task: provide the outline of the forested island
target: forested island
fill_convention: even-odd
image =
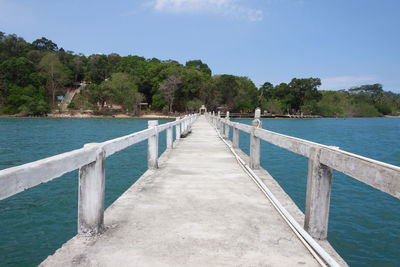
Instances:
[[[273,114],[300,114],[319,115],[325,117],[368,117],[388,115],[400,115],[400,94],[384,91],[381,84],[372,84],[335,91],[320,90],[321,82],[320,78],[294,78],[288,83],[273,84],[267,81],[259,88],[248,78],[228,74],[214,75],[208,65],[199,60],[189,60],[184,65],[174,60],[160,60],[156,58],[147,59],[139,56],[121,56],[115,53],[107,55],[95,54],[88,56],[59,48],[57,44],[43,37],[30,43],[14,34],[6,34],[0,31],[0,114],[28,116],[41,116],[50,113],[60,113],[74,110],[96,114],[112,114],[121,113],[135,115],[145,112],[161,112],[166,114],[197,111],[203,103],[209,110],[223,109],[239,113],[253,112],[256,107],[261,107],[264,113]],[[65,106],[66,96],[70,96],[70,102]]]

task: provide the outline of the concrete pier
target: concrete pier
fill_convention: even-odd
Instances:
[[[192,126],[192,133],[174,143],[158,160],[158,168],[149,170],[129,189],[105,211],[104,219],[105,233],[90,238],[82,234],[74,237],[43,262],[40,266],[320,266],[315,259],[253,182],[243,170],[225,144],[221,141],[216,132],[202,115]],[[295,212],[300,213],[289,198],[278,188],[284,196],[285,205]],[[265,171],[260,169],[256,172],[261,175]]]

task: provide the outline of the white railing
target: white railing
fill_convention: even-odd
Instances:
[[[172,122],[159,125],[157,120],[152,120],[148,121],[148,129],[121,137],[100,143],[94,143],[86,144],[83,148],[60,154],[33,162],[11,168],[0,170],[0,200],[1,200],[45,182],[52,180],[74,170],[79,169],[78,217],[78,233],[94,234],[102,232],[104,228],[103,222],[104,218],[105,170],[105,159],[111,155],[128,147],[135,144],[148,139],[148,168],[153,169],[158,168],[158,137],[160,132],[166,130],[166,136],[167,148],[173,148],[173,128],[175,125],[177,141],[183,135],[190,131],[190,126],[199,115],[195,114],[179,118]]]
[[[328,146],[262,129],[258,114],[260,113],[256,111],[256,116],[251,125],[248,125],[230,121],[228,112],[226,118],[221,118],[220,114],[217,115],[208,113],[206,115],[208,119],[221,133],[225,138],[229,139],[229,128],[233,127],[232,147],[239,148],[239,132],[242,131],[250,134],[250,167],[257,170],[260,166],[260,140],[266,141],[272,144],[309,158],[306,200],[306,209],[304,227],[312,237],[319,239],[326,239],[328,226],[331,187],[332,181],[332,168],[395,197],[400,199],[400,167],[375,160],[341,150],[338,147]]]

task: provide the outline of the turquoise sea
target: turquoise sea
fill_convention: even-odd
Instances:
[[[74,171],[54,180],[13,196],[0,202],[0,266],[36,266],[65,242],[76,234],[78,174]],[[338,172],[334,172],[331,200],[328,240],[347,262],[352,266],[400,266],[400,200],[383,193]],[[87,118],[83,119],[67,118],[60,119],[48,118],[0,118],[0,169],[11,167],[82,147],[86,143],[104,141],[147,128],[147,120],[137,119],[103,119]],[[400,166],[400,118],[354,118],[352,119],[263,119],[263,128],[324,144],[339,146],[341,149]],[[307,169],[307,159],[295,154],[262,142],[262,166],[269,171],[304,212]],[[142,142],[108,158],[106,162],[106,206],[108,206],[136,181],[147,168],[147,142]],[[241,132],[240,147],[248,154],[249,135]],[[160,154],[165,150],[165,131],[160,136]],[[249,124],[251,120],[237,120]],[[159,120],[160,124],[169,120]]]

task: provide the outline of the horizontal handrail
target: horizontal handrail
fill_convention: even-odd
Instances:
[[[232,121],[227,120],[227,122],[226,122],[228,125],[238,129],[244,132],[251,133],[252,126],[248,125],[235,122],[230,122]]]
[[[198,115],[190,115],[178,120],[164,124],[110,140],[101,143],[97,143],[75,150],[28,163],[18,166],[0,170],[0,200],[7,198],[22,191],[26,190],[35,186],[52,180],[72,171],[96,161],[96,152],[100,149],[105,152],[105,158],[128,147],[145,140],[152,136],[161,132],[169,128],[185,123],[187,121],[192,120]]]
[[[400,199],[400,167],[365,157],[345,151],[338,149],[339,150],[332,149],[328,147],[321,150],[320,161],[323,164],[343,173],[360,181],[395,197]]]
[[[125,136],[113,139],[99,144],[99,146],[102,146],[106,153],[106,157],[108,157],[130,146],[145,140],[149,138],[149,136],[153,135],[155,131],[154,129],[148,129],[137,132],[136,132],[132,134]]]
[[[83,148],[60,154],[33,162],[6,169],[0,171],[0,200],[6,198],[42,183],[48,182],[55,178],[59,177],[66,173],[70,172],[96,160],[96,153],[97,147],[91,147],[87,148]]]
[[[306,140],[274,132],[260,128],[255,128],[254,131],[255,136],[263,140],[272,144],[308,158],[310,158],[310,152],[312,148],[321,149],[320,160],[321,163],[373,187],[400,199],[400,167],[365,157],[345,151],[335,147],[332,147]],[[227,124],[244,132],[251,133],[252,126],[223,119],[222,120]]]

